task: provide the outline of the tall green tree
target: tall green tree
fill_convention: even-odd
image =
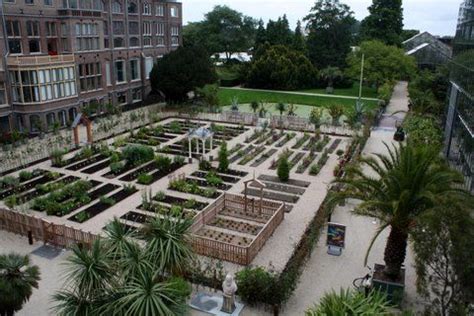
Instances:
[[[364,80],[369,83],[376,86],[377,90],[384,82],[402,79],[408,79],[416,73],[416,62],[411,56],[407,56],[403,49],[387,45],[379,41],[366,41],[361,43],[360,49],[350,54],[348,58],[348,65],[347,74],[354,78],[359,78],[360,72],[362,55],[365,55],[364,73]]]
[[[402,41],[403,25],[403,15],[402,0],[373,0],[372,4],[369,8],[369,15],[362,22],[361,26],[362,40],[378,40],[388,45],[393,45],[400,46]]]
[[[304,52],[306,52],[306,44],[302,26],[300,20],[297,20],[297,25],[295,29],[293,37],[292,48],[297,51]]]
[[[219,160],[218,170],[222,172],[227,172],[229,166],[228,151],[227,146],[227,142],[225,141],[223,141],[220,147],[218,154],[218,162]]]
[[[293,34],[289,26],[289,22],[285,14],[283,17],[279,17],[276,21],[271,20],[267,23],[266,34],[266,41],[271,45],[276,45],[291,46],[293,39]]]
[[[183,101],[187,99],[187,94],[192,91],[207,84],[211,84],[217,81],[217,76],[214,67],[206,50],[201,47],[179,47],[178,49],[166,55],[156,62],[150,74],[150,79],[152,91],[158,94],[162,93],[167,101],[174,102]]]
[[[346,57],[350,50],[352,39],[351,29],[355,21],[353,14],[349,6],[338,1],[326,0],[318,0],[313,7],[310,12],[304,19],[307,23],[307,28],[309,32],[307,40],[307,46],[309,57],[312,62],[319,70],[329,66],[345,68],[346,64]]]
[[[38,282],[40,279],[40,274],[38,266],[32,265],[31,266],[29,257],[13,253],[0,255],[0,315],[5,316],[13,316],[15,312],[21,310],[23,304],[29,300],[33,292],[33,288],[38,288]]]
[[[260,46],[264,45],[267,41],[266,31],[264,22],[261,18],[258,22],[258,24],[255,37],[255,43],[254,50],[257,50]]]
[[[437,148],[409,144],[391,148],[386,144],[388,154],[378,154],[374,157],[360,158],[361,165],[347,169],[348,178],[335,180],[345,186],[341,192],[333,193],[330,199],[330,205],[350,198],[361,201],[353,210],[355,214],[377,218],[380,222],[380,226],[369,246],[366,259],[376,239],[386,228],[391,227],[384,253],[385,268],[384,273],[387,278],[395,280],[400,276],[401,268],[405,260],[408,238],[425,213],[431,212],[447,197],[455,199],[467,199],[468,194],[458,187],[463,184],[463,178],[456,172],[449,169],[439,156]]]

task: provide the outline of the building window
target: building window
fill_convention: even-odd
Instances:
[[[140,67],[139,60],[137,59],[133,59],[129,61],[130,63],[131,80],[140,80]]]
[[[111,72],[110,63],[111,62],[107,61],[105,63],[106,80],[106,82],[107,86],[111,86],[112,85],[111,76]]]
[[[140,46],[139,41],[140,40],[136,37],[130,37],[129,42],[130,40],[130,47],[138,47]]]
[[[101,63],[88,63],[86,64],[80,64],[79,69],[80,87],[81,91],[92,91],[102,89],[102,80]]]
[[[138,13],[137,6],[134,2],[130,2],[128,6],[128,13],[131,14],[136,14]]]
[[[12,84],[14,102],[25,103],[38,102],[42,102],[55,99],[59,99],[72,96],[77,95],[76,89],[75,74],[74,67],[63,67],[61,68],[44,69],[36,70],[11,71],[10,76]]]
[[[34,4],[34,0],[25,0],[25,4],[32,5]]]
[[[171,40],[171,45],[174,46],[179,46],[179,37],[172,37]]]
[[[173,6],[171,6],[170,9],[170,13],[171,17],[175,17],[173,18],[179,17],[179,12],[177,7]]]
[[[48,113],[46,116],[46,120],[48,128],[51,129],[52,129],[54,125],[56,120],[55,117],[55,113]]]
[[[143,25],[143,35],[151,36],[152,32],[152,30],[151,23],[149,22],[144,22]]]
[[[158,38],[157,36],[157,46],[165,46],[165,40],[163,36],[159,36]]]
[[[83,51],[96,50],[100,48],[99,42],[98,23],[76,23],[75,27],[76,43],[76,51]]]
[[[117,92],[117,103],[120,105],[126,105],[127,103],[126,92]]]
[[[137,88],[132,90],[132,101],[134,102],[138,102],[142,101],[142,93],[141,88]]]
[[[126,82],[125,63],[125,61],[121,60],[117,60],[119,61],[115,61],[115,69],[116,79],[116,83],[122,83]]]
[[[19,39],[9,39],[8,42],[9,48],[9,52],[12,54],[20,54],[22,53],[21,44],[21,40]]]
[[[151,70],[152,72],[153,64],[153,57],[145,57],[145,71],[146,79],[149,79],[150,75]]]
[[[53,4],[52,0],[44,0],[44,5],[47,6],[52,6]]]
[[[12,20],[6,22],[6,26],[7,32],[8,37],[21,37],[19,22],[20,21]]]
[[[46,36],[52,37],[56,37],[57,35],[56,27],[56,23],[52,22],[46,22]]]
[[[124,47],[124,42],[123,38],[119,37],[115,37],[114,40],[114,48],[120,48]]]
[[[37,39],[32,39],[28,41],[29,47],[29,52],[32,53],[40,53],[40,41]]]
[[[113,21],[113,34],[116,35],[123,35],[125,34],[124,23],[121,21]]]
[[[77,9],[78,7],[78,0],[63,0],[63,8]]]
[[[38,37],[40,36],[39,29],[39,22],[37,21],[27,21],[26,24],[27,31],[27,35],[33,37]]]
[[[59,112],[58,113],[58,118],[60,126],[62,127],[66,126],[67,122],[66,113],[66,111],[62,110]]]
[[[143,15],[151,15],[151,8],[150,4],[145,2],[143,5]]]
[[[15,3],[15,0],[5,0],[2,2],[7,3]]]
[[[103,21],[103,29],[104,35],[109,35],[108,23],[107,21]]]
[[[158,16],[164,16],[164,6],[162,4],[156,3],[155,6],[155,15]]]
[[[163,23],[157,23],[156,26],[156,34],[159,36],[164,36],[165,34],[165,24]]]
[[[19,21],[15,20],[9,20],[11,21],[6,21],[6,27],[8,39],[9,52],[12,54],[22,54],[21,37],[20,26]]]
[[[38,132],[41,126],[41,124],[40,117],[37,115],[32,115],[29,117],[30,123],[30,130],[33,132]]]
[[[122,6],[120,2],[118,1],[114,1],[112,4],[112,13],[122,13]]]
[[[146,46],[152,46],[152,38],[150,36],[146,36],[144,37],[143,38],[143,45]]]
[[[179,27],[177,26],[172,26],[171,29],[171,36],[179,36]]]
[[[139,23],[137,22],[129,22],[129,34],[136,35],[140,34],[139,33]]]

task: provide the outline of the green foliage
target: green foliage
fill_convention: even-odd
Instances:
[[[291,30],[289,24],[286,14],[279,18],[275,21],[269,20],[266,27],[265,38],[265,42],[271,45],[280,45],[285,46],[290,48],[293,43],[293,35]]]
[[[204,159],[199,162],[199,169],[201,170],[208,171],[212,169],[212,166],[210,162]]]
[[[328,110],[330,115],[332,119],[332,123],[334,126],[338,126],[339,124],[339,120],[344,113],[344,107],[338,104],[333,104],[329,106]]]
[[[113,198],[104,196],[101,196],[100,198],[100,202],[109,206],[111,206],[115,204],[116,202]]]
[[[373,0],[373,4],[369,8],[370,14],[361,22],[361,36],[363,40],[377,40],[389,45],[401,46],[403,29],[403,15],[402,0]]]
[[[378,90],[378,98],[383,101],[383,105],[385,106],[388,105],[392,97],[393,92],[395,84],[394,82],[390,81],[386,81],[386,82],[382,84],[382,85]]]
[[[122,155],[129,165],[133,166],[137,166],[153,159],[154,157],[154,152],[152,148],[148,146],[142,145],[130,145],[123,149]]]
[[[155,161],[157,165],[159,170],[163,170],[165,171],[170,170],[172,162],[170,158],[166,156],[162,155],[158,155],[155,157]]]
[[[367,298],[364,293],[359,292],[352,290],[347,290],[341,289],[339,293],[334,292],[326,293],[322,298],[319,304],[307,310],[305,314],[307,316],[339,315],[391,315],[390,306],[384,294],[376,291],[371,291]]]
[[[143,173],[138,176],[137,181],[140,184],[148,185],[151,184],[153,181],[153,176],[146,173]]]
[[[18,178],[11,176],[6,176],[1,179],[1,187],[12,188],[13,188],[18,186],[20,182],[19,178]]]
[[[217,187],[222,184],[223,184],[223,182],[222,178],[218,176],[215,172],[211,171],[206,175],[206,180],[210,186]]]
[[[177,156],[179,155],[173,157],[173,163],[174,163],[181,166],[185,164],[185,158],[181,156]]]
[[[208,106],[212,109],[217,106],[219,105],[218,92],[219,88],[217,84],[208,84],[201,88],[197,87],[196,92],[197,96],[203,100],[204,104]]]
[[[427,145],[432,146],[437,148],[441,148],[443,139],[442,131],[437,123],[433,118],[416,115],[411,115],[404,121],[403,126],[405,131],[408,135],[408,141],[416,145]]]
[[[351,29],[356,21],[353,16],[353,13],[348,6],[337,1],[325,0],[318,0],[312,8],[310,12],[304,19],[308,24],[307,28],[309,32],[307,40],[307,45],[309,58],[315,67],[322,69],[331,66],[336,67],[345,68],[346,64],[346,56],[351,51],[350,46],[352,42],[352,36]]]
[[[263,267],[251,268],[247,267],[236,273],[236,282],[238,286],[238,294],[247,304],[254,305],[260,302],[272,302],[275,295],[277,276],[267,271]]]
[[[123,162],[114,162],[109,165],[110,169],[113,174],[119,174],[125,167],[125,163]]]
[[[337,79],[342,78],[343,74],[341,70],[337,67],[334,67],[330,66],[321,70],[320,73],[321,78],[325,80],[327,84],[326,92],[332,94],[334,90],[334,81]]]
[[[253,88],[284,90],[291,90],[308,88],[312,86],[316,77],[316,70],[306,56],[302,52],[293,51],[282,45],[272,46],[265,45],[262,53],[254,57],[249,67],[249,71],[247,77],[247,86]]]
[[[310,116],[310,121],[315,127],[315,131],[318,132],[320,127],[322,123],[322,109],[316,107],[311,111]]]
[[[414,58],[406,55],[404,50],[393,46],[389,46],[379,41],[365,41],[360,44],[360,49],[348,55],[348,62],[349,68],[347,72],[353,78],[359,78],[361,64],[362,54],[365,54],[364,74],[365,80],[379,88],[384,82],[410,78],[416,71],[416,64]]]
[[[287,157],[281,157],[279,160],[278,164],[277,173],[278,177],[282,182],[286,182],[289,180],[290,174],[290,166]]]
[[[65,151],[64,150],[56,149],[52,151],[51,156],[52,165],[55,166],[62,166],[63,164],[63,157],[65,153]]]
[[[408,88],[410,99],[410,109],[414,112],[421,115],[432,115],[437,117],[444,113],[444,106],[447,95],[449,84],[447,69],[440,67],[434,72],[428,70],[420,71],[417,75],[409,84]]]
[[[25,181],[30,179],[33,178],[33,173],[29,171],[25,170],[24,170],[19,173],[19,180],[21,181]]]
[[[0,315],[14,315],[15,312],[19,311],[30,298],[33,292],[33,288],[38,288],[38,283],[40,279],[40,274],[39,267],[35,265],[31,265],[29,256],[24,256],[13,253],[0,255]]]
[[[470,49],[457,53],[453,60],[449,65],[450,75],[450,79],[454,82],[461,87],[471,95],[474,95],[474,80],[471,79],[474,77],[474,49]],[[446,80],[446,77],[443,78]]]
[[[164,191],[161,191],[157,192],[154,198],[158,201],[164,201],[166,197],[166,193]]]
[[[218,170],[222,172],[226,172],[228,170],[229,164],[228,156],[227,143],[224,141],[223,141],[220,147],[218,154],[218,162],[219,160]]]
[[[168,101],[173,102],[183,101],[187,99],[187,93],[205,85],[214,83],[217,79],[214,68],[208,54],[204,49],[196,47],[179,47],[178,49],[167,54],[156,62],[150,74],[150,80],[153,93],[163,93]]]

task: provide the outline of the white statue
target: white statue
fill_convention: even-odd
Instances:
[[[236,308],[235,303],[235,294],[237,290],[237,286],[232,275],[228,274],[227,274],[225,279],[222,285],[224,294],[223,297],[223,305],[221,311],[227,313],[232,314]]]

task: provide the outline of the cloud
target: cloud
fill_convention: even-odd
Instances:
[[[215,5],[227,5],[245,14],[258,19],[261,18],[266,21],[269,19],[276,19],[286,13],[293,28],[296,24],[296,21],[301,19],[306,16],[313,5],[315,1],[299,0],[241,0],[237,1],[225,0],[183,0],[184,22],[200,21],[204,18],[204,14],[212,10]],[[436,35],[454,35],[456,27],[457,17],[461,0],[403,0],[404,12],[404,18],[405,28],[410,29],[417,29],[430,32]],[[372,0],[344,0],[343,2],[349,5],[354,12],[357,19],[362,20],[368,13],[367,7],[371,5]]]

